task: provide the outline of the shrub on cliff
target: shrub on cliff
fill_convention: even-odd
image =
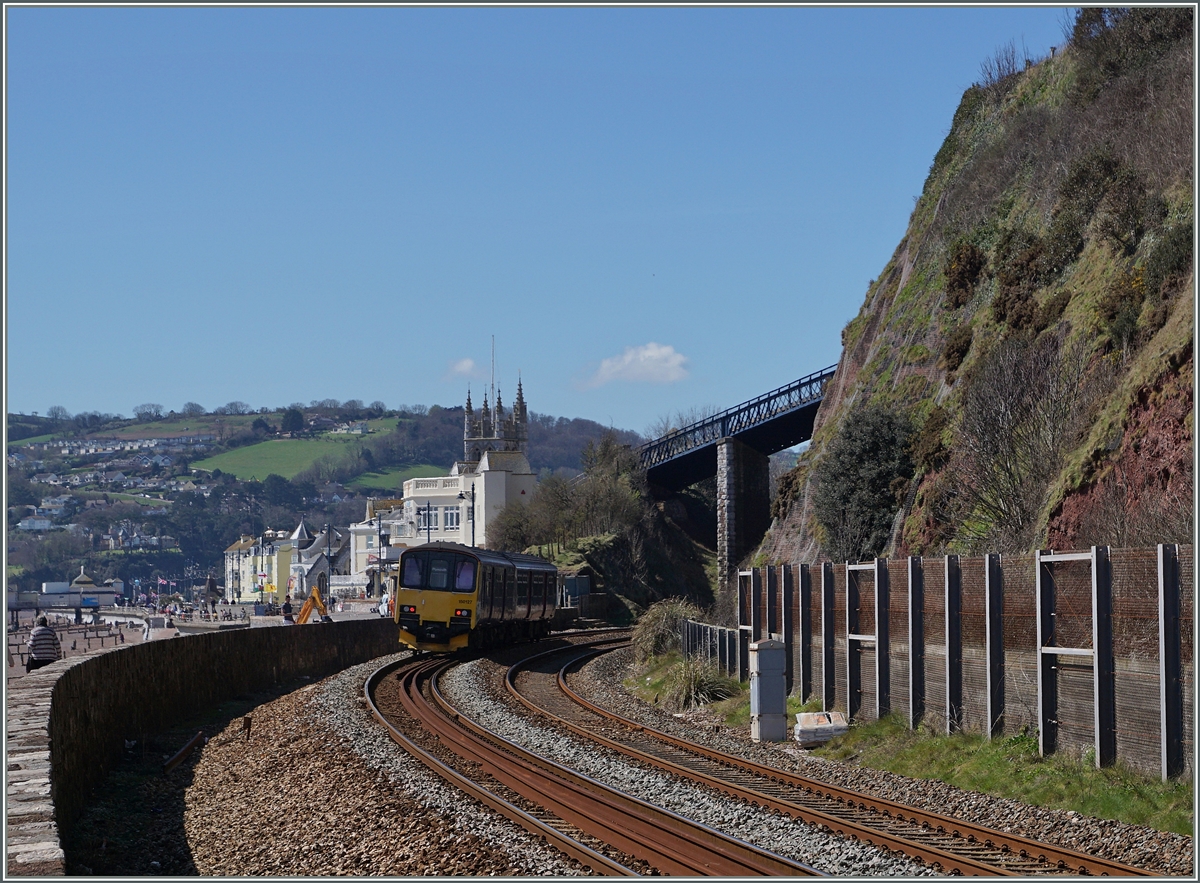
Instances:
[[[892,523],[898,504],[898,495],[912,478],[914,469],[909,449],[911,426],[907,416],[889,407],[874,404],[851,414],[815,469],[814,511],[826,535],[825,552],[836,561],[857,561],[880,555],[888,545]]]

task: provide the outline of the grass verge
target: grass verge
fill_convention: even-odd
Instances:
[[[911,777],[940,780],[958,788],[1014,799],[1029,805],[1065,810],[1186,835],[1193,834],[1194,786],[1190,780],[1160,781],[1119,765],[1098,770],[1090,763],[1064,755],[1040,757],[1036,735],[1021,734],[990,740],[974,734],[937,735],[921,727],[914,731],[894,714],[879,721],[856,725],[845,735],[813,751],[816,755]]]
[[[881,720],[852,725],[848,733],[812,751],[817,756],[913,778],[939,780],[957,788],[1012,799],[1028,805],[1064,810],[1189,836],[1194,833],[1194,785],[1190,779],[1163,782],[1120,765],[1097,770],[1090,762],[1064,755],[1040,757],[1036,735],[1020,734],[991,740],[972,734],[939,735],[922,726],[912,731],[901,718],[893,714]],[[683,660],[678,651],[650,659],[625,681],[627,691],[652,704],[667,706],[673,672]],[[706,705],[705,709],[726,727],[750,731],[750,685],[742,683],[736,696]],[[795,697],[787,697],[789,735],[799,712],[821,710],[819,701],[803,703]]]

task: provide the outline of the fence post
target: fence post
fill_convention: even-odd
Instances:
[[[1180,618],[1180,574],[1177,545],[1160,544],[1157,549],[1158,567],[1158,597],[1161,774],[1164,781],[1184,772],[1183,741],[1183,713]]]
[[[945,560],[945,628],[946,654],[946,703],[947,733],[962,729],[962,658],[961,635],[961,574],[958,555],[946,555]]]
[[[1044,652],[1045,648],[1054,642],[1054,609],[1055,603],[1054,580],[1047,563],[1042,560],[1045,553],[1039,550],[1035,554],[1035,601],[1037,634],[1038,706],[1039,753],[1043,756],[1053,753],[1056,747],[1057,725],[1057,688],[1055,666],[1056,658]]]
[[[799,647],[800,668],[799,673],[800,697],[803,701],[808,699],[812,690],[811,652],[812,644],[811,591],[811,576],[808,564],[800,564],[799,568],[798,615],[796,624]]]
[[[757,642],[763,638],[762,598],[763,594],[762,578],[759,569],[753,568],[748,572],[749,577],[751,598],[751,642]]]
[[[1112,610],[1112,583],[1109,550],[1107,546],[1092,548],[1092,583],[1094,672],[1093,681],[1094,693],[1095,763],[1097,768],[1112,765],[1116,759],[1115,692],[1115,669],[1113,655]]]
[[[924,666],[925,662],[924,621],[924,597],[923,564],[921,556],[910,556],[908,560],[908,591],[909,699],[909,717],[910,729],[916,728],[924,714],[925,690]]]
[[[764,633],[762,637],[766,639],[777,639],[781,629],[779,611],[777,607],[778,598],[776,589],[778,584],[774,568],[768,565],[761,567],[762,572],[761,581],[764,604]]]
[[[741,626],[738,630],[738,677],[739,681],[746,681],[749,676],[749,647],[752,642],[751,635],[751,627],[747,626]]]
[[[856,574],[847,560],[845,564],[846,570],[845,602],[846,616],[846,694],[847,720],[853,720],[861,706],[861,649],[857,636],[859,626],[858,617],[858,609],[860,601]]]
[[[791,565],[779,565],[779,595],[781,639],[785,646],[785,689],[787,694],[791,694],[794,681],[794,657],[795,635],[793,626],[792,603],[794,595],[793,574],[793,569]]]
[[[836,652],[833,566],[831,561],[822,562],[822,694],[823,710],[833,710],[836,700]]]
[[[890,712],[890,641],[889,618],[890,608],[887,558],[875,558],[875,565],[876,669],[876,718],[881,719]]]
[[[1004,681],[1003,598],[1003,576],[1001,555],[992,553],[985,557],[985,601],[987,684],[987,736],[989,740],[1000,732],[1005,700]]]

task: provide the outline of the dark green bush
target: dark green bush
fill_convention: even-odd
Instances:
[[[1097,303],[1097,314],[1106,328],[1109,338],[1116,347],[1124,349],[1135,343],[1136,339],[1138,318],[1145,298],[1145,288],[1141,277],[1132,273],[1122,273],[1113,281]]]
[[[914,464],[923,472],[929,472],[940,468],[947,460],[949,453],[943,441],[943,434],[948,424],[948,415],[946,409],[936,404],[930,411],[920,429],[912,437],[911,447]]]
[[[1178,282],[1180,277],[1185,276],[1191,270],[1193,258],[1193,223],[1190,221],[1167,230],[1146,261],[1145,270],[1145,289],[1152,294],[1163,294],[1164,283]],[[1168,290],[1174,286],[1168,284]]]
[[[947,372],[954,372],[961,365],[969,351],[973,338],[973,331],[970,325],[965,323],[956,326],[948,332],[941,362]]]
[[[1057,322],[1062,316],[1072,297],[1072,292],[1064,288],[1051,296],[1038,308],[1033,328],[1039,333]]]
[[[1189,7],[1159,7],[1109,8],[1091,7],[1077,10],[1071,41],[1080,59],[1075,85],[1072,94],[1076,101],[1085,103],[1094,99],[1106,83],[1125,73],[1144,67],[1166,54],[1177,42],[1193,39],[1193,10]]]
[[[850,414],[815,469],[814,512],[826,535],[826,553],[836,561],[859,561],[882,554],[889,542],[892,522],[896,509],[897,479],[910,480],[914,470],[909,447],[911,427],[907,416],[883,405],[872,405]]]
[[[953,248],[947,258],[944,270],[946,281],[947,304],[950,309],[956,309],[967,303],[973,294],[975,286],[986,264],[986,254],[974,244],[967,241],[960,241]]]

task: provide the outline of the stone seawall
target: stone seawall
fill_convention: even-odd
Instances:
[[[188,636],[102,650],[90,655],[63,660],[10,682],[7,693],[6,793],[7,875],[48,876],[66,873],[60,837],[85,808],[90,795],[123,752],[125,739],[140,739],[202,709],[236,697],[262,691],[303,676],[318,678],[399,650],[394,622],[387,619],[368,619],[300,627],[256,628]]]

